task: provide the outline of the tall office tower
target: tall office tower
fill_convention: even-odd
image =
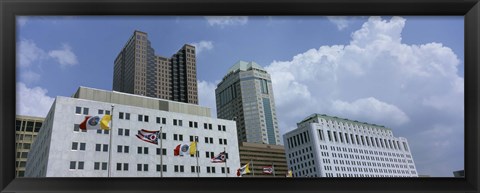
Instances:
[[[43,123],[44,119],[45,118],[17,115],[15,124],[16,134],[16,162],[15,166],[16,170],[16,177],[22,177],[24,176],[27,159],[28,154],[30,150],[31,146],[37,135]]]
[[[271,80],[270,76],[261,66],[254,62],[239,61],[229,69],[227,74],[217,86],[215,91],[216,99],[217,117],[222,119],[235,120],[237,124],[238,142],[243,142],[273,144],[280,145],[279,130],[276,115],[274,99]]]
[[[297,124],[297,128],[283,135],[288,166],[293,172],[294,177],[418,177],[416,169],[410,149],[407,140],[401,137],[394,137],[391,129],[382,126],[335,117],[317,114],[313,114]]]
[[[25,173],[25,177],[237,177],[236,170],[240,165],[240,161],[235,122],[227,120],[212,118],[209,108],[196,105],[149,97],[111,91],[80,87],[72,97],[57,96],[34,142],[28,155]],[[87,121],[87,125],[98,124],[105,115],[111,115],[110,130],[92,129],[80,130],[82,122],[89,116],[94,117]],[[189,154],[189,145],[198,137],[196,148],[198,157]],[[212,159],[221,153],[225,152],[226,162],[213,164]],[[159,131],[161,127],[161,134],[155,135],[150,135],[146,138],[138,137],[146,132],[142,130]]]
[[[114,63],[113,90],[116,91],[170,100],[187,103],[198,104],[198,97],[196,71],[195,47],[190,45],[186,44],[176,53],[169,58],[155,55],[155,51],[152,47],[148,37],[147,33],[139,31],[135,31],[117,57]]]

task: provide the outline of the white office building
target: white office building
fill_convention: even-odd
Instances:
[[[25,176],[30,177],[194,177],[236,177],[236,170],[240,165],[236,126],[234,121],[211,118],[210,109],[193,104],[184,103],[123,93],[80,87],[72,97],[57,96],[28,155]],[[86,116],[101,116],[112,113],[111,130],[90,130],[82,131],[79,126]],[[174,148],[180,144],[190,144],[197,135],[199,141],[197,145],[198,159],[193,155],[179,156],[174,156]],[[157,145],[140,140],[135,135],[142,129],[157,131],[162,127],[161,143]],[[211,159],[224,151],[227,153],[227,163],[212,163]]]
[[[288,166],[293,172],[294,177],[418,177],[416,169],[410,149],[407,140],[401,137],[394,137],[391,129],[382,126],[335,117],[317,114],[313,114],[297,124],[297,128],[283,135],[284,139],[287,162]]]

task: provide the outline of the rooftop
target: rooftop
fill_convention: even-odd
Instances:
[[[164,111],[181,113],[200,116],[211,117],[211,113],[210,108],[188,103],[179,102],[156,98],[132,94],[114,91],[110,91],[104,90],[85,87],[81,86],[71,97],[74,98],[90,100],[109,103],[126,105],[131,106],[160,110]]]
[[[232,73],[238,70],[245,71],[249,70],[253,68],[259,69],[265,71],[260,65],[252,61],[253,62],[247,62],[241,60],[236,63],[229,69],[227,74]]]
[[[328,122],[328,120],[340,122],[344,122],[348,124],[356,125],[360,125],[374,127],[382,129],[391,130],[391,129],[385,127],[385,126],[367,123],[368,122],[362,122],[355,120],[351,120],[334,116],[330,116],[325,114],[320,114],[314,113],[303,120],[296,125],[306,122],[307,122],[313,119],[320,118],[326,119]]]

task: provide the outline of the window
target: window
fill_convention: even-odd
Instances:
[[[108,152],[108,144],[103,144],[103,152]]]
[[[73,131],[79,132],[80,131],[79,124],[74,124],[74,128]],[[82,129],[82,131],[83,131],[83,130]]]
[[[145,115],[144,118],[144,122],[149,122],[149,116]]]
[[[99,115],[104,113],[104,110],[100,109],[99,108],[98,113]]]
[[[79,170],[83,170],[84,168],[84,162],[83,161],[79,161],[78,164],[78,168]]]
[[[167,172],[167,165],[162,165],[163,171],[163,172]],[[159,164],[155,165],[157,166],[156,168],[156,172],[157,170],[159,173],[160,169],[160,165]]]
[[[81,112],[82,108],[77,106],[75,112],[77,114],[81,114]]]
[[[74,161],[70,161],[70,169],[76,169],[76,162]]]
[[[102,170],[107,170],[107,162],[102,162]]]
[[[100,162],[94,162],[94,170],[99,170],[100,168]]]
[[[124,119],[124,113],[123,112],[119,112],[119,119]]]
[[[101,144],[96,144],[95,149],[95,151],[101,151]]]
[[[126,120],[130,120],[130,113],[125,113],[125,118]]]
[[[122,136],[123,134],[123,130],[124,129],[120,128],[118,130],[118,135]]]
[[[86,143],[80,143],[80,150],[81,150],[85,151],[86,147]]]
[[[89,108],[83,108],[83,113],[84,115],[88,115],[89,111]]]
[[[78,142],[72,142],[72,150],[78,150]]]
[[[123,153],[123,146],[122,145],[118,145],[117,148],[117,152],[121,153],[122,151]]]
[[[143,121],[143,116],[142,115],[138,115],[138,121]]]
[[[162,155],[167,155],[167,150],[164,148],[162,148]],[[156,155],[160,155],[160,148],[156,148]]]

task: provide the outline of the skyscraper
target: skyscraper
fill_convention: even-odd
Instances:
[[[198,97],[196,71],[195,47],[191,45],[186,44],[176,53],[169,58],[161,56],[155,55],[155,51],[152,47],[148,37],[147,33],[139,31],[135,31],[120,52],[114,62],[113,89],[115,91],[123,92],[140,95],[188,103],[198,104]]]
[[[215,91],[216,99],[217,117],[223,119],[235,120],[237,124],[237,133],[239,142],[245,142],[271,144],[280,145],[279,129],[276,117],[275,105],[271,80],[270,76],[261,66],[254,62],[239,61],[229,69],[227,74],[217,86]]]

